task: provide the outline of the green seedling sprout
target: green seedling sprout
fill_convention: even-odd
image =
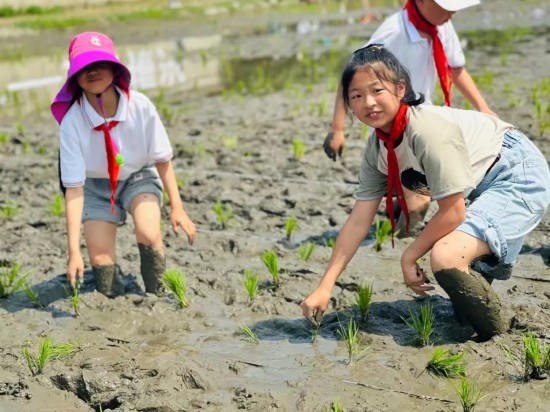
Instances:
[[[25,133],[25,126],[20,122],[16,122],[13,126],[19,136],[23,136]]]
[[[307,262],[310,258],[312,254],[316,247],[316,244],[311,242],[307,242],[309,243],[304,243],[300,245],[298,249],[298,254],[301,261]]]
[[[51,202],[48,207],[48,213],[53,216],[55,217],[59,217],[63,216],[64,210],[64,200],[62,195],[58,193]]]
[[[449,355],[449,350],[445,350],[440,347],[436,347],[432,356],[425,369],[430,373],[436,376],[446,378],[452,378],[465,377],[466,369],[463,359],[463,353],[459,353],[454,355]]]
[[[233,135],[229,135],[231,136],[224,136],[222,139],[222,144],[228,149],[235,149],[238,145],[238,137]]]
[[[25,344],[22,349],[23,356],[33,376],[35,376],[42,373],[47,363],[51,360],[69,356],[76,352],[80,349],[80,344],[76,341],[55,345],[49,337],[38,340],[38,353],[35,357],[30,351],[29,343]]]
[[[71,295],[70,300],[76,317],[79,317],[80,313],[79,314],[80,294],[80,282],[77,280],[73,289],[73,293]]]
[[[359,330],[356,323],[353,318],[350,318],[346,327],[340,324],[340,329],[338,330],[338,334],[345,343],[347,348],[348,354],[348,364],[351,364],[357,359],[365,352],[368,350],[368,347],[361,349],[360,347]]]
[[[30,275],[31,271],[23,274],[21,272],[21,265],[18,263],[13,264],[15,265],[9,266],[0,267],[0,298],[7,297],[18,291],[24,287],[26,283],[26,278]]]
[[[472,412],[477,405],[481,401],[489,395],[487,394],[482,395],[482,390],[476,388],[474,384],[467,379],[463,378],[460,383],[455,389],[464,412]]]
[[[0,207],[0,216],[1,216],[6,220],[11,220],[18,214],[19,210],[19,205],[9,199],[4,203],[4,205]]]
[[[296,138],[292,140],[293,153],[293,157],[298,160],[302,158],[305,152],[305,147],[304,143],[301,139],[297,138]]]
[[[186,308],[189,304],[186,295],[185,276],[183,272],[177,269],[169,269],[165,271],[163,278],[163,282],[167,289],[169,289],[176,297],[181,308]]]
[[[280,284],[280,276],[279,271],[278,258],[276,252],[272,250],[267,250],[261,255],[261,259],[264,264],[268,270],[272,277],[274,285],[278,288]]]
[[[286,240],[290,242],[292,235],[298,226],[297,220],[295,217],[291,216],[286,220],[285,225],[285,230]]]
[[[40,308],[42,307],[38,293],[33,289],[26,283],[24,284],[25,292],[25,293],[28,299],[32,302],[34,306]]]
[[[0,132],[0,143],[4,145],[9,141],[9,134],[5,132]]]
[[[22,142],[22,148],[23,154],[27,154],[29,150],[30,144],[28,139],[26,137]]]
[[[318,337],[321,327],[321,322],[310,322],[311,324],[312,329],[311,330],[311,342],[314,343],[315,343]]]
[[[330,238],[328,239],[324,239],[324,242],[325,246],[330,247],[332,249],[334,249],[336,241],[336,239],[334,238]]]
[[[325,412],[344,412],[344,410],[342,406],[341,405],[340,400],[335,400],[330,403],[330,405],[325,408]]]
[[[420,316],[414,313],[409,307],[410,319],[408,320],[402,317],[402,320],[406,323],[409,328],[415,332],[415,342],[421,346],[426,346],[430,344],[430,338],[433,332],[433,327],[435,320],[435,315],[429,302],[425,305],[421,305],[420,310]]]
[[[250,343],[253,343],[258,344],[260,341],[258,337],[252,330],[250,327],[243,323],[239,327],[242,333],[246,335],[247,339]]]
[[[254,300],[257,295],[258,291],[259,281],[259,275],[249,269],[245,269],[244,273],[244,277],[242,280],[243,285],[244,285],[248,296],[250,301]]]
[[[550,347],[541,348],[536,338],[532,332],[522,335],[525,356],[524,367],[524,380],[527,381],[531,379],[544,379],[546,376],[546,372],[550,372]]]
[[[213,207],[213,209],[218,219],[218,221],[221,225],[224,230],[229,220],[233,218],[234,214],[230,204],[224,205],[222,204],[221,200],[218,200]]]
[[[356,303],[360,313],[360,318],[362,322],[367,322],[368,318],[372,301],[373,290],[373,286],[372,284],[368,286],[358,286],[356,298]]]
[[[381,251],[383,244],[391,238],[391,223],[387,218],[382,221],[377,217],[375,225],[375,238],[374,249],[377,251]],[[396,231],[395,235],[398,233]]]

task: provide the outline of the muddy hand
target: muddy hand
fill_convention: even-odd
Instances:
[[[435,290],[434,286],[429,285],[430,281],[425,272],[416,262],[414,265],[407,267],[403,267],[404,281],[407,286],[418,295],[425,296],[427,291]]]
[[[316,326],[320,324],[323,315],[328,305],[330,298],[330,291],[326,291],[320,288],[315,291],[307,298],[300,304],[304,317]]]
[[[70,285],[74,289],[75,287],[75,283],[78,279],[79,284],[83,282],[84,265],[82,257],[79,254],[78,256],[70,257],[67,267],[67,279]]]
[[[328,157],[334,161],[336,161],[337,156],[341,157],[344,145],[345,139],[342,132],[333,133],[335,132],[329,132],[326,137],[323,146],[324,150]]]

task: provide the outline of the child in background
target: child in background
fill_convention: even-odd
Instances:
[[[171,161],[173,154],[166,132],[152,102],[144,94],[129,89],[131,73],[116,56],[112,40],[102,33],[86,32],[73,37],[68,49],[69,63],[68,78],[51,105],[52,114],[60,125],[60,180],[65,192],[65,202],[69,257],[67,271],[68,282],[74,287],[76,276],[82,281],[84,266],[80,251],[80,228],[83,221],[85,239],[97,291],[109,297],[114,297],[124,292],[116,259],[116,227],[125,221],[126,213],[130,213],[134,221],[141,262],[141,272],[147,293],[161,294],[163,289],[161,278],[165,270],[165,260],[160,228],[162,189],[166,189],[171,204],[171,225],[176,234],[179,226],[187,235],[189,243],[193,244],[196,234],[195,226],[183,209]]]
[[[392,193],[397,193],[398,202],[407,220],[408,214],[403,195],[402,185],[412,191],[428,195],[439,204],[438,211],[415,240],[402,254],[401,264],[405,285],[421,296],[434,289],[417,261],[430,251],[431,268],[437,281],[449,296],[458,316],[470,322],[481,339],[487,339],[506,330],[506,325],[501,316],[498,298],[490,286],[492,279],[508,280],[526,235],[539,224],[550,201],[550,173],[545,158],[531,141],[511,125],[493,116],[477,112],[421,104],[424,96],[414,93],[406,68],[382,45],[370,45],[355,52],[342,74],[343,101],[359,120],[376,130],[368,141],[362,161],[355,204],[337,239],[331,258],[320,285],[301,305],[305,317],[311,319],[314,312],[317,322],[327,308],[333,285],[367,235],[382,198],[386,195],[387,209],[394,229]]]
[[[374,33],[367,44],[383,44],[409,71],[412,83],[413,90],[424,94],[426,102],[430,104],[437,78],[443,90],[446,105],[451,106],[451,86],[453,82],[466,99],[479,111],[494,115],[482,96],[465,67],[465,57],[457,35],[451,21],[452,16],[455,12],[480,3],[479,0],[408,0],[404,8],[386,19]],[[332,125],[332,129],[325,140],[324,149],[329,158],[336,160],[337,155],[341,155],[345,142],[344,131],[346,115],[340,86],[336,96]],[[430,202],[428,197],[403,189],[411,217],[411,227],[424,218]],[[402,216],[397,223],[400,234],[405,234]]]

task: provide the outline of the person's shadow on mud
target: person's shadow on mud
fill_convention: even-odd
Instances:
[[[463,343],[471,339],[476,332],[469,326],[462,326],[455,320],[450,300],[440,296],[436,295],[425,298],[421,298],[413,300],[404,300],[377,302],[371,304],[367,321],[362,321],[358,307],[354,307],[334,312],[326,313],[323,317],[319,327],[303,318],[293,319],[284,319],[278,318],[259,321],[252,325],[251,329],[260,340],[287,340],[292,343],[308,343],[320,338],[331,340],[343,340],[341,333],[343,329],[347,329],[349,321],[353,319],[361,332],[368,335],[391,336],[399,346],[418,346],[416,333],[406,324],[405,320],[410,321],[411,313],[420,315],[420,305],[425,305],[429,302],[435,317],[430,343],[438,345],[442,344]]]

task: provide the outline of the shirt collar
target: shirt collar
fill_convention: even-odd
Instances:
[[[418,31],[409,19],[408,14],[406,10],[403,10],[402,15],[404,25],[406,30],[409,37],[412,42],[419,42],[423,40]]]
[[[91,128],[97,127],[104,123],[105,123],[105,119],[99,114],[95,110],[91,104],[88,100],[85,94],[83,92],[81,107],[83,114],[86,118]],[[127,120],[128,104],[128,96],[122,90],[115,86],[115,88],[119,94],[120,98],[118,103],[117,110],[114,117],[106,118],[107,122],[115,121],[120,122]]]

